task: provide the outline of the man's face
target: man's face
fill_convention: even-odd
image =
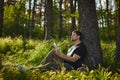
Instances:
[[[78,40],[80,36],[76,36],[78,35],[74,32],[72,32],[71,39],[73,41],[74,41]]]

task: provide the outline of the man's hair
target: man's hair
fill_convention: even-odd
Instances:
[[[83,39],[83,35],[80,31],[74,30],[73,32],[77,34],[77,36],[80,36],[80,38],[78,39],[82,40]]]

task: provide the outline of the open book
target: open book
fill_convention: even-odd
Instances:
[[[55,50],[59,50],[58,46],[57,46],[55,42],[54,45]]]

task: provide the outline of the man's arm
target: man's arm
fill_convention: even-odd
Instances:
[[[56,53],[55,51],[55,55],[59,57],[64,60],[68,61],[73,62],[77,61],[80,57],[79,55],[75,54],[74,53],[73,57],[70,57],[61,53],[59,52],[61,51],[57,51]]]

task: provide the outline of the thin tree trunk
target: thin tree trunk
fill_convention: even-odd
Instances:
[[[117,37],[118,27],[118,7],[119,1],[117,0],[115,0],[115,13],[114,17],[115,27],[115,37]]]
[[[79,29],[85,36],[84,43],[86,44],[88,52],[87,58],[85,62],[88,66],[90,68],[94,68],[98,66],[98,64],[102,64],[102,54],[100,45],[99,30],[97,20],[97,18],[95,4],[95,0],[78,0],[78,9],[80,17],[79,20]]]
[[[4,0],[0,0],[0,37],[2,37],[2,32],[3,26],[3,22],[4,10]],[[0,70],[2,68],[2,64],[1,55],[0,56]]]
[[[40,0],[40,26],[42,26],[42,15],[43,17],[42,12],[43,14],[42,9],[43,0]]]
[[[41,3],[42,1],[43,10],[44,8],[43,17],[43,33],[45,37],[46,32],[46,28],[45,30],[46,26],[46,0],[42,0]]]
[[[103,12],[101,0],[99,0],[101,13],[101,21],[102,27],[104,27],[103,22],[104,24],[102,13],[103,15]]]
[[[78,0],[70,0],[70,4],[71,14],[74,14],[76,10],[76,1]],[[76,27],[76,23],[75,16],[72,16],[71,20],[72,24],[70,29],[70,33],[72,33],[73,29],[74,31]],[[73,1],[74,1],[74,2],[73,3]]]
[[[59,5],[59,18],[60,20],[59,24],[59,28],[58,39],[61,40],[62,36],[62,0],[60,0]]]
[[[52,8],[53,3],[52,0],[46,0],[46,4],[45,11],[46,20],[45,33],[45,40],[48,40],[52,38],[53,34],[52,35],[53,29],[52,31],[53,23],[53,15],[52,11],[53,13]]]
[[[2,67],[2,56],[0,54],[0,70]]]
[[[110,28],[109,19],[109,0],[106,0],[106,10],[107,14],[106,19],[108,31],[108,40],[111,40],[110,32]]]
[[[119,2],[118,15],[118,32],[117,36],[116,49],[116,59],[117,63],[119,63],[120,65],[120,0]]]
[[[31,21],[30,14],[31,16],[31,0],[29,0],[29,8],[28,12],[29,16],[29,20],[28,24],[29,28],[29,38],[31,38],[32,34]]]
[[[114,38],[115,36],[115,41],[116,39],[118,27],[118,11],[116,9],[114,12],[114,17],[113,18],[114,22],[113,26],[114,24],[113,28],[114,27],[115,34]]]
[[[3,22],[4,10],[4,0],[0,0],[0,37],[2,37],[2,32],[3,26]]]
[[[36,14],[35,9],[37,0],[34,0],[34,3],[32,12],[32,16],[31,29],[31,38],[33,34],[33,30],[35,26],[35,12]]]

